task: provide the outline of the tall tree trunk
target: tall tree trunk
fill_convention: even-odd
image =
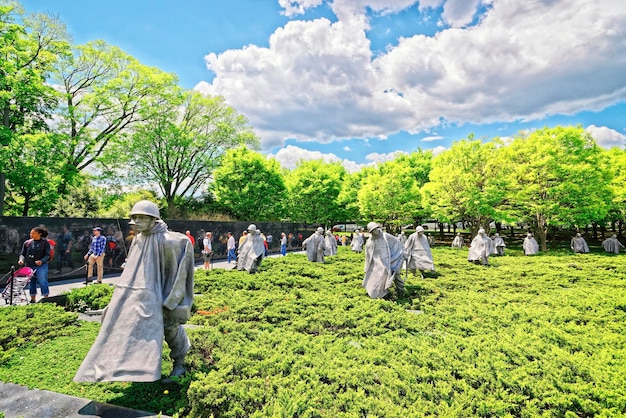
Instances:
[[[540,214],[536,214],[535,219],[537,228],[537,232],[540,240],[541,250],[543,252],[547,251],[547,238],[548,226],[546,221],[544,217]]]

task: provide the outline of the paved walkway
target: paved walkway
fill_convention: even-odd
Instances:
[[[10,383],[0,382],[0,412],[4,412],[5,418],[120,418],[158,417],[169,418],[165,415],[155,415],[154,413],[136,410],[61,394],[49,391],[28,388]],[[69,279],[71,280],[49,282],[50,297],[54,297],[72,289],[86,286],[85,279]],[[214,262],[212,267],[230,269],[235,267],[235,262],[229,263],[225,260],[219,260]],[[119,274],[103,276],[103,284],[114,284],[119,278]],[[90,319],[81,315],[81,319],[90,320],[99,320],[99,316]],[[198,264],[195,269],[202,269],[204,265]],[[279,256],[273,253],[270,257]]]

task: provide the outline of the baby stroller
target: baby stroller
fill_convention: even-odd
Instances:
[[[35,272],[36,271],[28,267],[24,266],[15,271],[12,276],[8,279],[6,287],[2,292],[2,297],[7,305],[11,303],[11,289],[12,291],[12,303],[17,304],[27,302],[28,298],[26,294],[26,287],[29,283]]]

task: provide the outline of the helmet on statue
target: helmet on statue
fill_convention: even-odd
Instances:
[[[155,218],[160,219],[160,215],[158,207],[155,203],[147,200],[141,200],[134,205],[131,211],[130,216],[139,215],[146,215],[151,216]]]

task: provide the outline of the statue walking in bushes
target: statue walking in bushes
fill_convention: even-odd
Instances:
[[[468,257],[468,261],[485,266],[489,265],[489,255],[492,251],[492,246],[493,244],[491,238],[488,237],[484,229],[480,228],[477,234],[470,244],[469,254]]]
[[[602,245],[605,251],[605,252],[610,253],[619,254],[620,250],[620,248],[624,248],[624,245],[621,244],[617,238],[617,234],[613,234],[610,238],[608,238],[602,242]]]
[[[364,237],[362,228],[358,228],[360,229],[354,234],[352,239],[351,242],[351,247],[352,251],[359,253],[361,253],[365,240],[364,242]]]
[[[326,232],[325,241],[325,247],[324,254],[325,256],[329,256],[336,255],[337,253],[337,241],[331,230],[327,230]]]
[[[182,233],[169,231],[166,224],[161,220],[157,205],[149,201],[143,200],[135,204],[130,215],[138,233],[130,247],[125,267],[113,293],[111,301],[103,313],[101,329],[97,338],[73,379],[78,382],[124,381],[137,382],[151,382],[161,379],[163,339],[168,343],[173,361],[173,367],[170,377],[182,376],[185,372],[184,359],[191,345],[182,324],[190,318],[194,291],[194,260],[192,242]]]
[[[464,244],[464,240],[460,233],[457,233],[455,237],[452,242],[451,247],[454,248],[460,249],[463,248]]]
[[[319,262],[324,263],[324,254],[326,247],[324,235],[324,231],[322,227],[318,227],[316,232],[302,242],[302,248],[306,251],[308,260],[312,262]]]
[[[240,243],[237,261],[237,270],[245,270],[252,274],[257,272],[264,257],[266,248],[265,247],[264,241],[261,235],[261,231],[257,229],[256,225],[252,224],[247,228],[247,234],[245,239]]]
[[[389,233],[383,232],[381,226],[375,222],[371,222],[367,224],[367,229],[371,236],[366,243],[365,252],[365,275],[362,286],[366,289],[369,296],[374,299],[385,297],[393,284],[395,284],[398,298],[402,298],[404,294],[404,280],[401,274],[402,266],[405,259],[405,253],[404,248],[398,239]]]
[[[500,233],[495,233],[494,237],[492,240],[493,247],[492,250],[492,254],[499,256],[503,256],[506,245],[503,238],[498,234]]]
[[[525,256],[531,255],[536,255],[539,251],[539,246],[532,233],[528,232],[526,237],[524,238],[522,246],[524,251]]]
[[[573,237],[571,241],[571,249],[572,249],[574,253],[589,253],[590,251],[588,246],[585,240],[580,233],[578,233]]]
[[[415,232],[409,236],[404,246],[404,248],[408,256],[406,263],[407,269],[411,271],[415,276],[418,270],[422,279],[424,270],[435,271],[433,258],[429,243],[427,238],[424,234],[424,229],[422,226],[418,226]]]

